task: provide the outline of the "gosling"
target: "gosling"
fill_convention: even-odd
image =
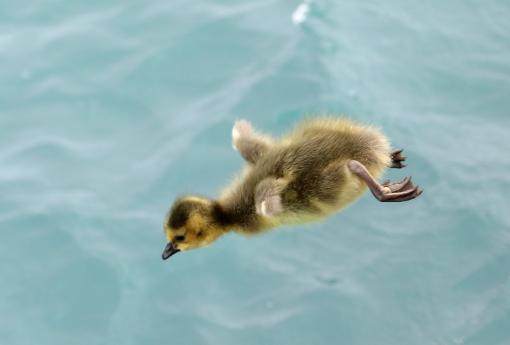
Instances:
[[[164,261],[176,253],[209,245],[223,235],[231,231],[247,235],[260,233],[279,225],[301,223],[317,220],[338,211],[354,201],[368,188],[377,200],[384,202],[398,202],[411,200],[419,196],[423,190],[413,185],[410,176],[401,181],[381,183],[377,181],[387,167],[403,168],[405,159],[401,149],[391,151],[388,140],[379,130],[341,118],[316,118],[304,121],[289,134],[278,139],[257,132],[247,120],[236,121],[232,131],[232,144],[247,163],[244,172],[215,200],[199,196],[185,196],[175,201],[168,214],[164,224],[165,233],[168,243],[162,255]]]

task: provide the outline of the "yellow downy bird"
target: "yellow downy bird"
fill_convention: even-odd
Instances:
[[[175,201],[166,218],[164,225],[165,233],[168,243],[162,255],[166,259],[178,252],[198,248],[212,243],[224,234],[233,231],[243,234],[257,234],[280,225],[306,222],[320,219],[343,208],[361,196],[367,187],[378,200],[384,202],[396,202],[414,199],[422,193],[422,189],[414,186],[409,177],[395,183],[388,181],[382,184],[377,181],[387,167],[404,168],[402,150],[391,151],[388,139],[377,129],[359,124],[344,118],[325,117],[310,119],[302,122],[293,131],[279,139],[256,132],[247,120],[236,121],[232,131],[233,146],[247,162],[246,168],[240,177],[227,188],[217,200],[199,196],[184,196]]]

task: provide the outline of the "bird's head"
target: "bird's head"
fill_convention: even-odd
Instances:
[[[218,204],[214,201],[203,197],[191,196],[186,196],[176,200],[170,210],[166,218],[164,225],[164,230],[168,243],[162,255],[163,260],[167,259],[171,256],[180,251],[185,251],[209,245],[226,232],[225,227],[218,220]]]

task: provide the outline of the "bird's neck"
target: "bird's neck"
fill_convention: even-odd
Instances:
[[[235,230],[241,230],[252,227],[254,226],[256,221],[253,214],[248,213],[246,209],[232,206],[224,202],[218,201],[214,201],[213,217],[216,223],[227,232]]]

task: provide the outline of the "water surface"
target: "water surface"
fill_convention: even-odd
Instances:
[[[508,213],[510,129],[510,4],[506,1],[312,1],[308,2],[267,0],[238,2],[225,0],[125,2],[52,0],[27,3],[0,1],[0,283],[0,339],[2,344],[244,344],[424,344],[510,344],[510,217]],[[410,163],[404,171],[389,171],[387,177],[398,180],[408,173],[426,192],[412,203],[380,204],[369,193],[348,209],[322,223],[288,228],[250,239],[230,234],[208,248],[176,256],[166,263],[159,258],[165,241],[162,231],[163,217],[175,196],[187,193],[216,195],[244,164],[230,144],[230,129],[236,118],[247,118],[259,128],[277,135],[307,114],[315,113],[345,114],[385,130],[395,147],[404,147]]]

